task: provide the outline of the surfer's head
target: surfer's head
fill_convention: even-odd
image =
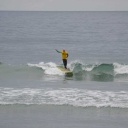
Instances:
[[[63,52],[65,52],[65,49],[63,49]]]

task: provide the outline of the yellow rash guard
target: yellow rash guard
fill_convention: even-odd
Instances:
[[[62,59],[67,59],[68,55],[68,52],[66,51],[61,50],[63,51],[59,51],[55,49],[57,52],[62,54]]]
[[[59,50],[55,49],[57,52],[62,54],[62,58],[65,69],[67,69],[67,60],[68,56],[69,56],[67,51],[63,49],[62,51],[57,51]]]
[[[64,53],[63,49],[60,53],[62,54],[62,59],[67,59],[68,55],[68,52],[66,50]]]

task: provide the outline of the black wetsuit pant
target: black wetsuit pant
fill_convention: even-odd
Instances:
[[[67,59],[63,59],[63,63],[65,68],[67,69]]]

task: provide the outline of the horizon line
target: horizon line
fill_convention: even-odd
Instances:
[[[21,12],[19,11],[24,12],[28,12],[26,11],[31,12],[127,12],[128,10],[0,10],[1,11],[17,11]]]

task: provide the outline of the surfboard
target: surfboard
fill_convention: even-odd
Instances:
[[[72,70],[71,72],[70,69],[66,69],[62,66],[56,66],[57,68],[61,70],[61,71],[65,73],[65,75],[69,76],[73,76]]]

